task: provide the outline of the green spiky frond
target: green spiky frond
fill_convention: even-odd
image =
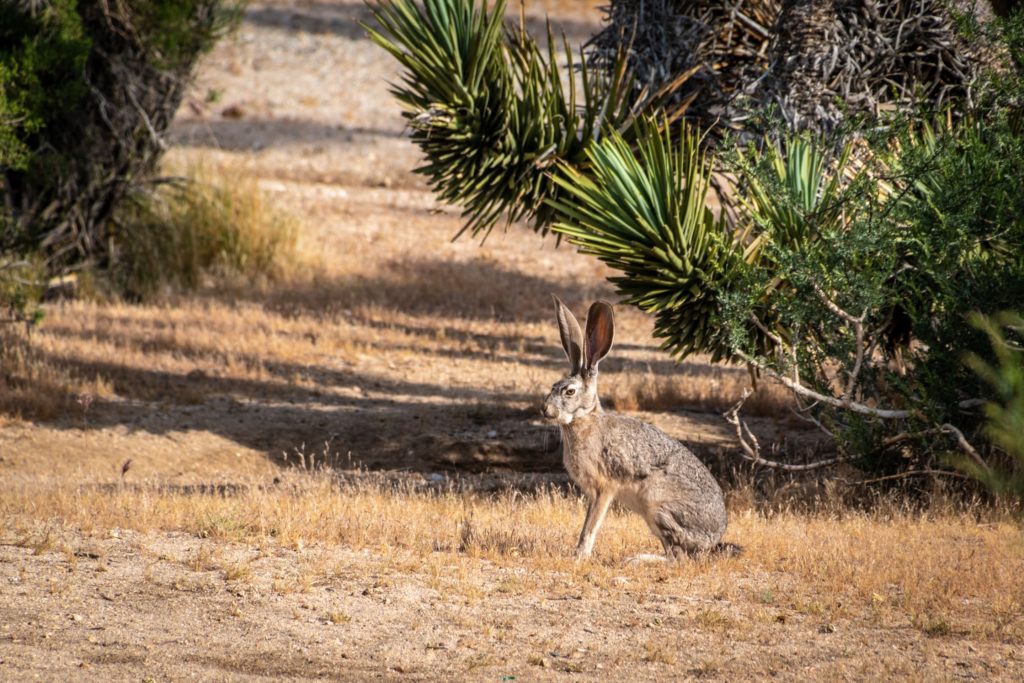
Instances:
[[[563,217],[553,228],[575,245],[623,273],[611,279],[629,302],[655,315],[655,335],[664,340],[663,347],[678,356],[708,351],[718,358],[729,355],[728,345],[721,332],[719,295],[727,289],[740,264],[755,259],[759,243],[733,231],[706,205],[711,167],[701,151],[698,136],[688,129],[675,140],[668,127],[646,120],[639,123],[635,150],[620,135],[612,134],[594,143],[587,151],[588,165],[585,173],[569,165],[561,165],[555,181],[567,195],[566,200],[554,199],[550,202]]]
[[[552,206],[544,200],[557,197],[560,191],[547,172],[558,162],[579,163],[584,160],[584,151],[603,131],[619,128],[631,118],[623,68],[609,78],[597,78],[580,58],[581,87],[571,77],[564,86],[557,64],[556,41],[549,31],[546,53],[523,30],[504,26],[505,0],[499,0],[489,9],[468,0],[424,0],[421,8],[411,0],[383,0],[372,9],[378,27],[365,27],[371,39],[395,57],[406,68],[401,81],[392,92],[404,106],[414,142],[422,149],[427,162],[416,171],[425,175],[440,200],[463,207],[467,228],[473,235],[487,234],[504,215],[509,220],[529,219],[537,230],[545,231],[554,218]],[[571,73],[576,69],[572,53],[562,40]]]
[[[768,184],[756,173],[745,173],[747,193],[739,195],[739,200],[749,216],[778,243],[790,247],[796,247],[814,238],[815,233],[833,228],[842,220],[843,192],[856,174],[849,166],[852,145],[847,143],[837,158],[832,155],[825,144],[812,140],[808,135],[793,135],[778,143],[769,144],[763,153],[748,149],[744,161],[748,171],[759,163],[766,164],[772,171],[767,174],[774,182]]]

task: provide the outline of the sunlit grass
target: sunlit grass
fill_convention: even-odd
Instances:
[[[918,515],[888,511],[820,515],[785,512],[766,516],[751,509],[733,510],[726,539],[744,546],[740,557],[699,557],[676,563],[630,563],[632,556],[657,551],[657,544],[638,516],[614,511],[600,534],[593,561],[577,562],[571,552],[584,512],[583,501],[556,488],[488,495],[423,490],[416,484],[379,481],[345,482],[328,471],[287,473],[275,483],[257,479],[237,487],[202,493],[156,484],[67,486],[38,480],[9,481],[0,505],[3,543],[17,543],[43,553],[67,544],[77,535],[103,537],[115,528],[149,534],[181,532],[216,543],[298,550],[321,547],[367,551],[398,572],[416,576],[472,602],[491,593],[534,598],[556,584],[584,596],[696,594],[722,601],[720,607],[696,609],[691,618],[700,628],[728,632],[744,629],[749,620],[805,618],[823,626],[849,621],[884,628],[913,628],[934,636],[953,633],[1018,642],[1024,639],[1024,550],[1019,523],[1000,513],[978,509]],[[253,582],[251,562],[211,553],[188,559],[194,571],[217,571],[226,581]],[[277,582],[276,591],[299,591],[334,571],[329,564],[303,566],[295,577]],[[505,571],[500,581],[480,570],[488,565]],[[652,642],[650,657],[658,661],[663,651]]]

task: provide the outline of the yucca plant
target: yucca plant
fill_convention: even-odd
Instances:
[[[505,0],[479,7],[469,0],[425,0],[420,8],[413,0],[383,0],[372,9],[377,26],[365,26],[371,39],[395,57],[407,69],[400,84],[393,86],[392,93],[403,104],[414,142],[422,149],[427,162],[416,171],[425,175],[441,200],[464,208],[465,230],[485,237],[501,218],[530,221],[536,231],[545,232],[554,218],[553,205],[544,202],[560,194],[548,171],[557,163],[582,164],[587,147],[605,132],[629,125],[632,113],[627,75],[622,67],[609,76],[596,76],[582,58],[576,63],[566,41],[562,41],[570,73],[579,69],[580,87],[572,74],[564,86],[557,62],[558,43],[548,30],[548,49],[543,52],[525,30],[504,25]]]
[[[814,141],[806,135],[793,135],[769,144],[763,152],[750,147],[742,157],[748,172],[742,174],[746,182],[745,192],[739,194],[739,199],[747,215],[780,244],[795,246],[812,239],[816,233],[834,228],[842,218],[843,192],[848,183],[849,164],[852,145],[847,143],[836,158],[830,154],[825,144]],[[750,167],[756,164],[763,164],[772,170],[767,174],[750,173]]]
[[[611,279],[629,302],[655,315],[655,334],[663,340],[663,348],[677,356],[709,351],[717,358],[731,356],[720,320],[720,294],[729,288],[738,264],[755,260],[761,242],[745,232],[731,230],[721,214],[717,215],[707,205],[711,166],[700,147],[699,135],[688,128],[676,136],[656,119],[644,119],[637,123],[635,148],[615,132],[588,147],[585,172],[563,163],[555,177],[565,197],[548,200],[561,216],[553,228],[584,253],[593,255],[623,273]]]

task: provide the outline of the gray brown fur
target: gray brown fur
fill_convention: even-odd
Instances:
[[[726,528],[727,517],[721,488],[704,464],[687,448],[655,427],[637,419],[602,411],[597,391],[597,365],[611,348],[613,329],[611,306],[603,302],[594,303],[588,315],[586,339],[572,314],[556,297],[555,302],[562,343],[571,364],[570,374],[555,384],[544,403],[544,416],[560,423],[563,439],[563,458],[566,470],[589,500],[588,510],[576,552],[582,558],[590,555],[597,532],[611,503],[617,501],[643,517],[669,557],[717,549]]]

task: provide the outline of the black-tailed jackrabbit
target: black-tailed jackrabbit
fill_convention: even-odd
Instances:
[[[565,378],[554,384],[544,403],[543,415],[560,423],[563,440],[563,460],[568,473],[590,501],[577,547],[577,556],[588,557],[592,550],[596,534],[611,503],[617,501],[641,515],[662,544],[668,557],[719,548],[728,521],[721,488],[704,464],[688,449],[655,427],[637,419],[602,411],[597,390],[598,363],[609,353],[613,338],[612,306],[604,302],[595,302],[588,313],[585,338],[572,312],[555,296],[556,313],[562,344],[572,368]]]

